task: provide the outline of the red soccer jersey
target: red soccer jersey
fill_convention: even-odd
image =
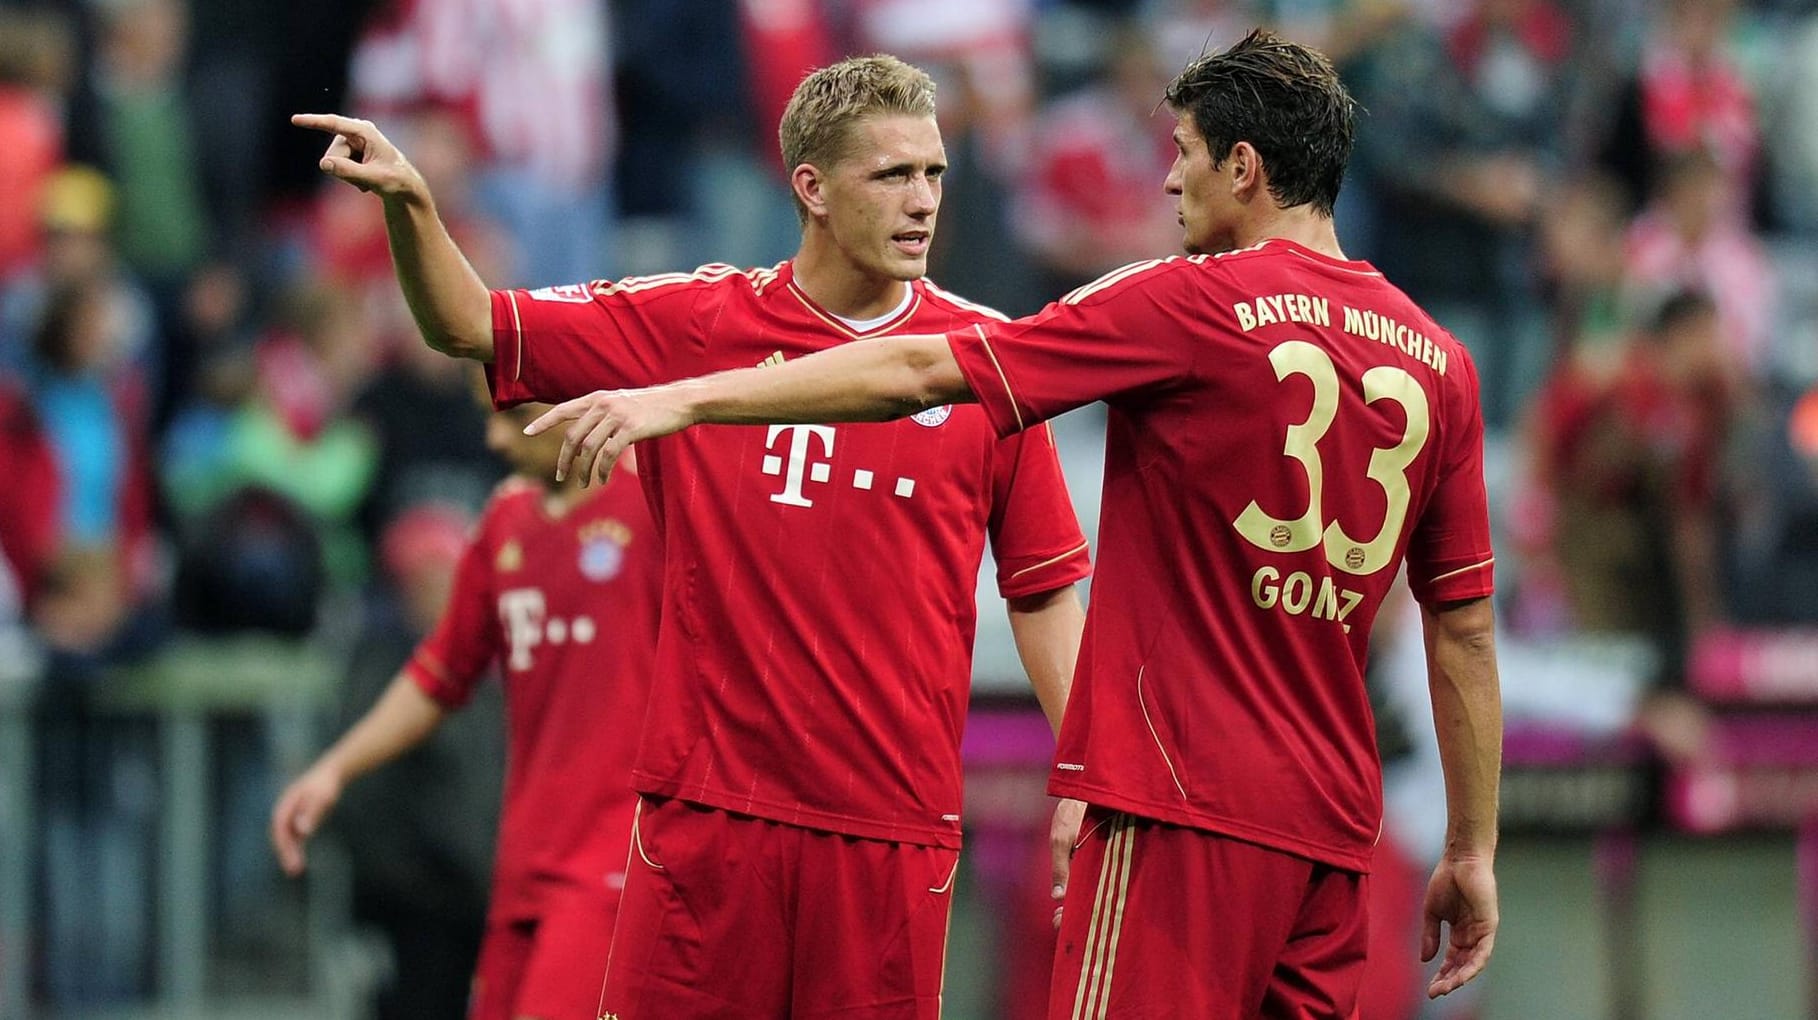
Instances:
[[[667,557],[663,617],[650,713],[634,777],[640,790],[791,824],[868,838],[958,847],[961,803],[960,739],[969,690],[978,565],[989,534],[1004,597],[1051,591],[1087,575],[1086,550],[1047,429],[1000,441],[978,407],[941,407],[889,423],[704,427],[641,445],[639,467],[664,534]],[[568,399],[600,388],[628,387],[801,356],[859,337],[799,290],[786,263],[762,271],[710,265],[695,272],[494,295],[495,359],[488,372],[498,402]],[[904,309],[863,336],[937,332],[1001,318],[917,280]]]
[[[614,890],[622,883],[636,796],[630,784],[633,755],[644,716],[657,631],[661,562],[659,537],[635,478],[625,472],[554,517],[546,510],[543,488],[515,478],[502,484],[486,508],[476,536],[462,556],[449,605],[434,633],[421,644],[406,667],[406,674],[431,697],[453,709],[464,704],[487,667],[497,663],[503,678],[508,724],[507,767],[491,909],[494,921],[537,917],[548,893],[561,886]]]
[[[1166,259],[1118,269],[1025,320],[958,331],[950,337],[955,356],[995,426],[1005,434],[1093,400],[1110,404],[1098,570],[1079,667],[1057,750],[1050,791],[1167,822],[1219,832],[1350,869],[1367,870],[1381,815],[1381,783],[1362,671],[1372,622],[1405,554],[1415,595],[1429,603],[1490,594],[1492,561],[1481,462],[1482,428],[1475,371],[1463,348],[1367,264],[1330,259],[1283,239],[1224,255]]]

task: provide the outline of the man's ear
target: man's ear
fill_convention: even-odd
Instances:
[[[1251,143],[1241,140],[1233,144],[1225,162],[1225,171],[1231,183],[1233,196],[1244,200],[1266,189],[1266,175],[1260,155]]]
[[[790,180],[791,187],[797,199],[807,211],[811,218],[826,214],[826,198],[824,192],[824,178],[820,170],[812,164],[802,163],[793,169]]]

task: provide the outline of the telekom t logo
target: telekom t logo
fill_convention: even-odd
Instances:
[[[788,434],[786,461],[782,453],[769,453],[762,460],[762,473],[785,478],[783,491],[770,495],[770,501],[792,506],[811,507],[813,502],[805,493],[805,482],[828,483],[832,474],[831,460],[835,438],[835,428],[824,425],[770,425],[766,441],[766,450],[777,449],[781,436]],[[872,490],[876,481],[872,470],[857,469],[852,472],[852,484],[855,489]],[[902,498],[912,497],[916,484],[914,478],[898,477],[894,487],[895,495]]]
[[[793,506],[808,507],[814,504],[804,494],[804,476],[817,483],[826,483],[832,474],[829,459],[832,454],[835,432],[833,426],[790,424],[770,426],[766,441],[766,449],[773,449],[782,435],[789,434],[786,473],[782,457],[775,454],[765,455],[761,469],[768,475],[784,474],[784,490],[769,496],[771,501]],[[818,440],[821,459],[808,466],[811,440]]]
[[[596,636],[597,626],[590,616],[582,615],[570,619],[548,616],[544,593],[538,588],[518,588],[501,592],[497,601],[508,647],[507,666],[512,671],[525,671],[533,666],[533,650],[544,644],[561,645],[571,640],[577,644],[589,644]]]
[[[546,608],[543,593],[535,588],[505,590],[499,597],[499,610],[509,650],[508,663],[509,668],[520,671],[528,669],[532,663],[532,650],[542,643]]]

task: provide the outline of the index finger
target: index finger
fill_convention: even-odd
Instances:
[[[333,114],[322,114],[300,113],[291,115],[290,121],[293,125],[333,134],[358,135],[363,136],[365,127],[364,122],[351,118]]]
[[[576,419],[584,412],[589,402],[590,394],[555,405],[543,413],[524,427],[523,431],[525,435],[532,436],[538,435],[564,422]]]

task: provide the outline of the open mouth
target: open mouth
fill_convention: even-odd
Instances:
[[[892,242],[900,251],[912,256],[918,256],[926,253],[931,237],[930,232],[925,230],[916,230],[903,232],[892,235]]]

